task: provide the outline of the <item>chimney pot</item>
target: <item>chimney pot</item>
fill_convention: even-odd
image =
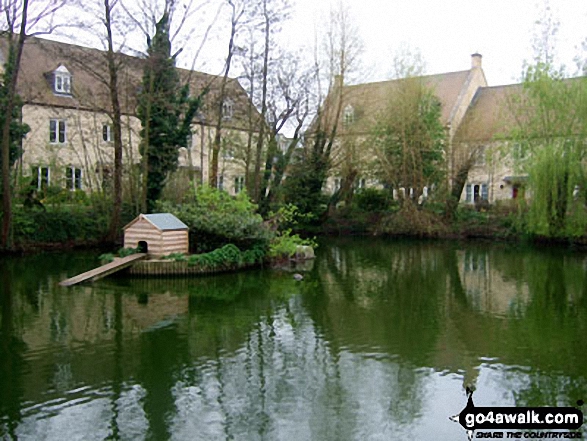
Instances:
[[[482,55],[478,53],[475,53],[471,55],[472,64],[472,68],[481,68],[482,66]]]

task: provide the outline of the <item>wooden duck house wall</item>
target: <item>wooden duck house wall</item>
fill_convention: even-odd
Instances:
[[[161,256],[173,253],[182,253],[187,254],[189,250],[189,246],[188,227],[172,215],[166,214],[145,215],[141,214],[124,228],[124,248],[138,248],[152,256]]]

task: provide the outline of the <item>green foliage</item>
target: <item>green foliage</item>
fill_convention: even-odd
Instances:
[[[239,248],[232,244],[228,244],[224,246],[207,253],[191,255],[187,260],[190,266],[196,265],[206,270],[221,269],[235,269],[245,264],[249,265],[257,263],[262,263],[265,257],[266,253],[263,247],[258,246],[246,251],[242,252]]]
[[[302,239],[299,235],[291,233],[291,230],[285,230],[276,236],[271,243],[268,252],[269,257],[290,257],[295,255],[298,246],[310,246],[316,249],[317,244],[313,239]]]
[[[539,63],[527,69],[522,95],[515,98],[512,108],[519,124],[511,134],[516,141],[512,154],[518,171],[528,175],[528,190],[532,197],[526,224],[530,234],[554,238],[574,237],[583,235],[587,226],[584,201],[573,196],[576,188],[584,192],[587,187],[587,180],[584,164],[586,157],[585,140],[587,136],[587,82],[584,78],[576,79],[565,79],[562,71],[556,71],[549,64]]]
[[[443,153],[446,140],[446,132],[441,120],[442,109],[439,99],[417,77],[400,80],[398,85],[389,98],[388,111],[381,115],[373,132],[372,140],[379,166],[380,179],[395,188],[402,187],[420,189],[427,185],[441,181],[444,160]]]
[[[13,222],[15,243],[22,244],[65,243],[71,242],[84,243],[94,243],[100,241],[107,231],[108,219],[105,214],[92,211],[84,207],[50,207],[45,210],[29,210],[16,206],[14,212]]]
[[[191,134],[190,127],[193,119],[201,103],[201,95],[191,99],[188,85],[181,87],[178,73],[175,67],[175,60],[171,55],[171,45],[169,31],[169,15],[165,13],[161,20],[157,23],[155,35],[149,45],[148,52],[148,57],[145,63],[142,92],[139,97],[139,104],[137,112],[143,128],[140,134],[144,140],[141,146],[141,154],[145,155],[146,150],[148,161],[147,197],[148,212],[152,212],[154,204],[160,197],[161,193],[170,174],[177,169],[178,161],[178,148],[186,147],[188,138]]]
[[[223,191],[206,186],[202,186],[187,196],[183,204],[177,205],[166,202],[158,203],[158,210],[162,212],[170,212],[187,224],[190,229],[190,236],[191,248],[197,252],[204,252],[213,250],[231,242],[242,249],[247,249],[257,245],[267,246],[274,234],[268,226],[264,224],[262,217],[256,213],[256,205],[250,202],[247,195],[244,191],[233,197]]]
[[[111,253],[106,253],[99,256],[99,259],[102,265],[113,262],[115,256]]]
[[[330,168],[330,154],[325,132],[320,132],[315,135],[310,146],[306,148],[302,157],[297,158],[292,164],[291,170],[283,184],[282,193],[284,202],[297,206],[300,212],[308,216],[307,220],[311,223],[317,223],[321,218],[326,208],[328,197],[322,194],[322,189],[326,181],[328,172]]]
[[[390,192],[386,190],[382,190],[374,188],[365,188],[357,191],[354,196],[353,201],[355,206],[360,210],[370,212],[383,212],[389,208],[393,201]]]
[[[117,253],[118,257],[119,257],[123,258],[131,255],[136,254],[140,252],[140,249],[138,248],[132,248],[129,247],[125,248],[120,248]]]
[[[2,82],[0,85],[0,116],[0,129],[4,126],[5,119],[8,113],[11,112],[11,121],[9,133],[10,141],[9,162],[10,168],[14,164],[16,160],[22,156],[22,150],[20,144],[22,139],[24,139],[30,130],[29,126],[22,122],[22,110],[23,102],[19,95],[15,95],[12,109],[7,109],[9,89],[8,89],[14,69],[14,48],[10,47],[8,53],[8,59],[4,67],[4,72],[2,76]],[[2,158],[0,154],[0,177],[2,173]]]

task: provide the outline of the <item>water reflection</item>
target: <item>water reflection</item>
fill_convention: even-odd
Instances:
[[[587,327],[587,286],[584,255],[558,251],[544,251],[491,246],[460,246],[431,243],[377,242],[363,239],[324,244],[313,267],[306,272],[304,282],[295,282],[289,272],[265,270],[195,279],[109,279],[90,285],[66,289],[56,286],[59,280],[95,265],[94,255],[35,257],[0,260],[3,291],[0,300],[0,439],[150,439],[262,440],[465,439],[461,429],[447,418],[464,406],[463,385],[475,386],[477,405],[574,405],[577,399],[587,397],[585,338]]]

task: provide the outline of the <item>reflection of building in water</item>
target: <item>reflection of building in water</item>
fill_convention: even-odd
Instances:
[[[511,280],[491,264],[489,253],[485,251],[468,250],[466,251],[457,251],[457,257],[459,264],[459,274],[468,300],[474,310],[495,314],[505,315],[518,305],[527,303],[529,299],[529,293],[527,284],[518,280]]]

